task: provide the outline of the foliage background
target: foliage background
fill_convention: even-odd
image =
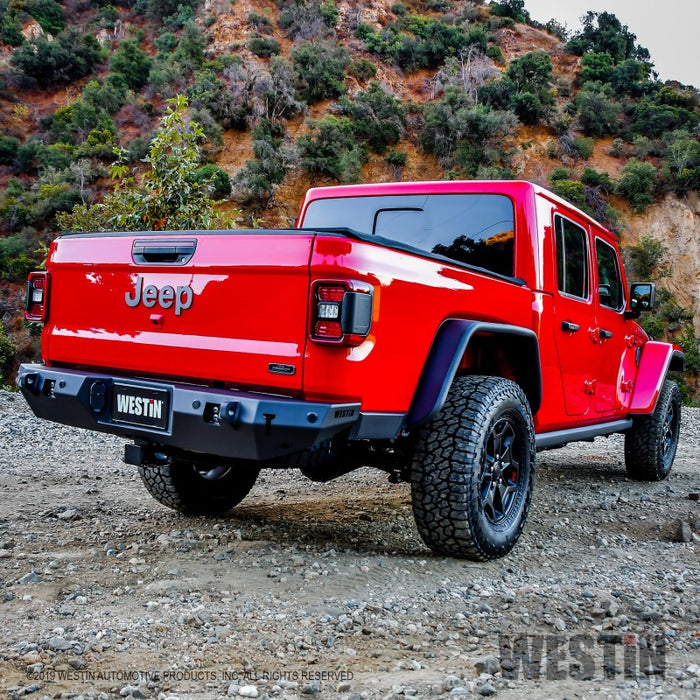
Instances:
[[[622,237],[631,277],[655,277],[664,290],[659,311],[645,322],[651,334],[681,342],[689,360],[685,399],[697,396],[699,292],[685,282],[700,265],[678,254],[679,233],[657,231],[667,212],[680,205],[691,214],[690,244],[697,240],[700,217],[700,98],[695,87],[657,80],[652,58],[630,29],[609,12],[587,12],[581,31],[573,35],[554,19],[543,25],[532,21],[523,0],[491,3],[450,0],[357,2],[350,0],[260,0],[249,4],[219,0],[121,0],[111,5],[99,0],[0,0],[0,372],[8,382],[18,362],[37,355],[37,329],[22,323],[21,286],[28,271],[41,264],[48,243],[61,228],[186,228],[194,225],[292,225],[303,191],[311,185],[361,181],[457,178],[526,178],[543,184],[593,215]]]

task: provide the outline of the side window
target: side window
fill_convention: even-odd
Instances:
[[[557,261],[558,288],[561,293],[582,299],[588,299],[589,294],[588,283],[588,264],[587,235],[585,229],[559,215],[555,215],[556,251]]]
[[[616,310],[620,310],[624,304],[623,290],[617,256],[614,248],[602,240],[596,238],[596,254],[598,277],[598,297],[601,305]]]

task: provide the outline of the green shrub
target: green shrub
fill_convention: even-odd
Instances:
[[[327,114],[322,120],[311,123],[309,133],[298,137],[297,144],[301,166],[312,173],[329,175],[341,182],[355,182],[360,178],[362,164],[365,158],[364,152],[357,142],[351,120],[346,117],[337,117]]]
[[[18,147],[16,159],[18,172],[29,174],[36,174],[50,168],[61,170],[67,168],[72,160],[72,146],[64,144],[57,144],[47,145],[35,138],[31,137]]]
[[[271,34],[274,32],[274,28],[270,19],[266,16],[255,12],[250,12],[247,17],[248,25],[258,31],[264,34]]]
[[[624,250],[625,268],[630,279],[651,281],[667,275],[669,270],[668,249],[660,240],[648,235],[642,235],[636,245],[626,246]]]
[[[496,3],[492,3],[491,7],[492,15],[511,18],[513,21],[521,23],[528,23],[531,21],[529,13],[525,8],[525,0],[503,0],[503,2]]]
[[[635,60],[630,58],[622,62],[615,67],[609,77],[609,81],[617,94],[625,94],[635,97],[639,97],[654,90],[654,85],[650,79],[651,66],[648,62]]]
[[[665,158],[662,172],[670,187],[679,195],[687,192],[700,190],[700,142],[688,132],[683,130],[677,130],[666,136],[665,153]]]
[[[78,100],[64,107],[59,108],[51,116],[51,123],[49,129],[51,138],[55,142],[70,144],[82,143],[87,137],[90,132],[96,129],[109,131],[116,137],[117,131],[113,120],[104,109],[95,107],[93,103],[89,103],[84,100]]]
[[[279,17],[279,25],[290,39],[305,40],[322,37],[329,34],[331,28],[335,26],[338,18],[338,11],[333,0],[327,0],[323,3],[316,0],[304,0],[286,3]]]
[[[122,75],[130,88],[137,91],[147,83],[152,63],[152,59],[140,48],[135,40],[123,40],[110,60],[110,67],[113,72]]]
[[[612,87],[596,82],[585,84],[570,104],[568,110],[573,115],[577,115],[581,125],[586,135],[598,138],[617,133],[620,127],[620,105],[615,101]]]
[[[204,62],[204,54],[207,44],[207,38],[204,32],[193,20],[189,20],[184,25],[178,45],[173,55],[189,70],[200,67]]]
[[[297,89],[302,99],[309,104],[313,104],[323,99],[336,97],[344,93],[346,89],[343,82],[345,78],[345,71],[350,61],[349,51],[342,45],[327,41],[304,43],[292,51],[292,58],[297,80]]]
[[[158,19],[170,19],[172,24],[176,26],[182,26],[188,19],[192,19],[193,15],[193,9],[200,4],[200,0],[136,0],[134,4],[137,10],[146,14],[150,17]],[[177,22],[184,17],[187,18],[178,25]]]
[[[236,175],[235,180],[237,196],[250,203],[262,203],[270,198],[278,185],[282,183],[291,164],[291,153],[283,147],[284,129],[279,123],[268,119],[261,119],[252,130],[254,158],[247,161],[245,165]]]
[[[41,27],[43,31],[54,36],[64,30],[65,26],[65,20],[62,8],[55,0],[25,0],[24,4],[24,8],[38,23]]]
[[[406,123],[405,115],[400,103],[397,99],[385,91],[379,83],[373,81],[367,90],[356,94],[353,101],[343,97],[340,102],[340,106],[343,113],[348,115],[353,120],[353,130],[357,138],[364,143],[372,150],[378,153],[383,153],[388,146],[396,144],[402,136]]]
[[[611,194],[614,190],[614,184],[607,172],[601,172],[590,168],[586,168],[582,171],[581,180],[585,185],[598,189],[605,194]]]
[[[203,185],[211,185],[213,196],[218,198],[230,195],[231,191],[231,182],[229,176],[225,170],[218,165],[209,163],[199,168],[193,173],[193,181]]]
[[[586,209],[587,205],[584,186],[582,182],[568,179],[557,179],[551,182],[551,187],[553,192],[569,202],[582,209]]]
[[[15,138],[6,136],[0,136],[0,165],[12,165],[16,157],[19,146],[19,140]]]
[[[505,63],[505,58],[500,47],[493,44],[489,44],[486,49],[486,56],[487,56],[497,63],[501,65]]]
[[[124,104],[126,100],[128,85],[123,75],[117,73],[107,75],[104,80],[97,79],[89,82],[85,87],[83,91],[82,100],[86,103],[98,108],[103,109],[110,114],[116,113]]]
[[[248,43],[248,48],[257,56],[263,58],[268,58],[281,52],[281,48],[279,42],[272,37],[252,37]]]
[[[696,111],[673,101],[673,91],[663,88],[653,99],[646,97],[641,100],[635,109],[630,127],[631,133],[654,137],[661,137],[664,133],[678,130],[692,130],[697,127],[700,120]]]
[[[500,165],[507,158],[503,143],[513,134],[518,121],[512,112],[495,110],[485,104],[474,105],[465,93],[458,88],[450,86],[446,90],[443,98],[425,105],[425,124],[419,136],[420,145],[424,150],[437,156],[445,166],[460,168],[472,177],[476,176],[480,167],[488,167]]]
[[[583,55],[580,62],[581,68],[579,75],[579,80],[581,84],[593,81],[607,82],[613,73],[614,63],[613,57],[608,52],[596,52]]]
[[[636,212],[643,212],[653,201],[653,193],[656,182],[656,169],[651,163],[641,162],[633,158],[622,169],[622,176],[618,181],[616,187],[618,194],[628,200]]]
[[[11,5],[7,1],[0,3],[0,41],[10,46],[17,47],[21,46],[25,41],[22,31],[23,26],[21,18],[22,10],[21,6]]]
[[[8,376],[13,369],[15,364],[17,349],[12,341],[6,333],[2,322],[0,322],[0,377],[4,382],[8,380]]]
[[[384,159],[389,165],[398,170],[399,170],[406,166],[408,161],[408,157],[406,153],[395,149],[390,149],[386,154]]]
[[[352,62],[348,68],[348,72],[361,82],[367,81],[375,76],[377,72],[377,67],[372,62],[365,58],[360,58]]]
[[[470,27],[467,32],[462,26],[450,26],[437,19],[420,15],[407,15],[384,27],[378,32],[368,25],[359,25],[355,35],[364,40],[367,50],[378,55],[388,62],[397,64],[409,72],[424,67],[433,67],[439,65],[450,55],[458,55],[461,50],[474,46],[485,52],[487,47],[487,36],[482,26]]]
[[[594,139],[581,136],[577,136],[573,139],[573,143],[579,158],[583,160],[588,160],[593,154],[595,143]]]
[[[194,109],[207,109],[221,126],[227,129],[232,128],[245,131],[248,127],[248,121],[253,112],[253,95],[254,79],[244,66],[235,63],[226,70],[226,80],[219,76],[213,68],[206,66],[201,70],[195,73],[194,81],[185,92]]]
[[[154,44],[157,50],[168,53],[178,46],[179,40],[175,34],[171,32],[164,32],[154,40]]]
[[[10,60],[24,75],[44,89],[72,81],[90,74],[94,66],[100,59],[100,47],[95,38],[89,35],[82,35],[77,27],[69,27],[52,41],[48,41],[44,36],[31,43],[25,44],[13,52]]]

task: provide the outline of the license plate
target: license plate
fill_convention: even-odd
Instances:
[[[112,414],[112,421],[121,423],[164,430],[168,429],[170,396],[167,390],[115,383],[113,387]]]

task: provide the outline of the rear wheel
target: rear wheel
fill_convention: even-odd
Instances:
[[[681,415],[681,403],[679,389],[673,381],[666,380],[663,385],[654,412],[649,415],[636,416],[633,420],[633,427],[625,433],[625,463],[628,475],[635,480],[658,481],[665,479],[671,469],[676,453],[680,431]]]
[[[174,459],[166,463],[147,464],[139,466],[139,473],[144,484],[151,495],[163,505],[187,515],[216,515],[226,512],[242,501],[253,487],[260,470],[244,462],[240,466],[230,465],[205,466],[181,459]]]
[[[442,411],[419,435],[412,467],[412,497],[414,514],[419,532],[428,546],[438,553],[478,560],[485,560],[503,556],[513,548],[524,527],[533,489],[535,453],[533,423],[527,400],[519,386],[510,380],[497,377],[457,377]]]

